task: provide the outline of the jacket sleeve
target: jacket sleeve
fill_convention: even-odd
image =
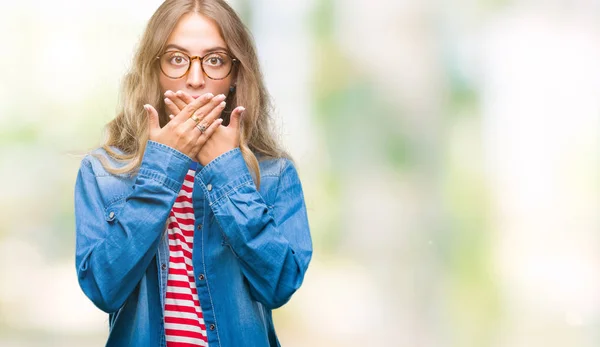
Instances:
[[[256,188],[240,151],[237,148],[218,157],[200,171],[200,181],[215,217],[223,232],[225,238],[240,261],[242,272],[248,281],[252,296],[267,307],[273,309],[284,305],[301,285],[312,255],[312,244],[302,188],[297,172],[290,160],[283,160],[275,199],[272,206],[268,206]]]
[[[164,231],[166,220],[181,187],[191,161],[189,157],[171,148],[149,140],[138,174],[135,179],[132,189],[122,189],[129,193],[116,203],[106,199],[113,199],[115,192],[107,193],[116,188],[119,178],[105,173],[95,174],[91,161],[98,160],[89,156],[83,159],[77,178],[75,188],[76,260],[76,267],[79,283],[83,291],[97,307],[108,313],[117,311],[136,287],[156,253],[159,241]]]

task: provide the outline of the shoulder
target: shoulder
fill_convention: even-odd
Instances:
[[[293,170],[295,173],[296,169],[293,160],[287,157],[275,157],[257,156],[261,173],[261,177],[279,177],[287,171]]]
[[[95,196],[102,200],[106,207],[116,202],[121,201],[129,194],[132,188],[135,177],[129,174],[114,174],[108,171],[106,165],[117,168],[126,164],[125,162],[114,159],[106,150],[99,148],[88,153],[82,160],[75,188],[76,194]]]
[[[129,175],[116,175],[109,172],[106,168],[108,166],[114,168],[120,168],[128,163],[125,161],[118,160],[111,156],[104,148],[100,147],[93,150],[84,156],[81,162],[80,170],[83,171],[83,170],[91,172],[96,177],[107,177],[112,176],[116,178],[119,177],[125,178]],[[123,152],[115,147],[111,147],[111,150],[121,155]]]
[[[261,183],[260,190],[267,202],[276,200],[278,195],[283,193],[292,191],[297,192],[302,192],[302,185],[294,161],[288,157],[267,158],[263,157],[259,157],[259,163],[261,175]]]
[[[288,157],[280,157],[276,158],[259,158],[259,162],[261,174],[261,179],[259,191],[267,204],[269,208],[274,208],[279,205],[279,207],[286,206],[292,206],[303,201],[303,191],[301,182],[294,161]]]

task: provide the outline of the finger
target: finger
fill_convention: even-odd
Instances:
[[[181,112],[181,108],[178,107],[171,99],[167,97],[167,98],[164,99],[165,105],[168,111],[172,114],[177,114]]]
[[[219,115],[222,110],[223,110],[225,106],[224,104],[225,96],[221,94],[213,97],[211,101],[194,112],[192,116],[188,119],[191,119],[189,127],[194,126],[202,121],[206,126],[210,125],[203,120],[212,113],[216,108]],[[213,114],[211,121],[217,118]]]
[[[177,94],[169,90],[165,93],[165,97],[169,99],[179,110],[182,110],[188,103],[183,101]],[[173,113],[175,114],[179,113],[178,111],[177,113]]]
[[[236,129],[236,130],[240,128],[240,119],[245,110],[245,108],[241,106],[239,106],[234,109],[231,114],[230,119],[228,126],[229,127]]]
[[[226,103],[227,102],[223,101],[222,102],[212,109],[209,114],[204,117],[204,118],[198,123],[203,125],[206,127],[211,124],[217,119],[218,119],[222,112],[225,108],[226,107]]]
[[[194,100],[189,104],[182,109],[173,119],[174,124],[179,124],[184,122],[190,118],[193,113],[213,99],[213,94],[208,93]]]
[[[205,144],[206,142],[219,127],[223,121],[223,119],[217,119],[199,136],[198,140],[197,145],[201,146]]]
[[[160,128],[159,118],[158,113],[155,108],[151,105],[150,104],[146,104],[145,103],[144,108],[148,117],[148,123],[150,132]]]
[[[187,105],[187,104],[191,103],[194,99],[192,96],[180,90],[178,92],[177,90],[176,96],[183,102]]]

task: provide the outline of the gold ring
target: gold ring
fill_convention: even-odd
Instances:
[[[195,122],[197,122],[195,123],[199,122],[200,119],[199,119],[195,114],[191,116],[190,119],[191,119]]]

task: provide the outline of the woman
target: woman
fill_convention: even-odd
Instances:
[[[107,137],[103,146],[83,159],[75,187],[76,245],[76,267],[81,288],[95,305],[109,314],[110,331],[107,346],[279,346],[270,311],[285,304],[301,285],[312,254],[312,246],[301,185],[294,164],[277,145],[269,125],[268,100],[250,36],[236,13],[223,0],[169,0],[162,4],[149,21],[131,70],[124,79],[120,112],[107,126]]]

